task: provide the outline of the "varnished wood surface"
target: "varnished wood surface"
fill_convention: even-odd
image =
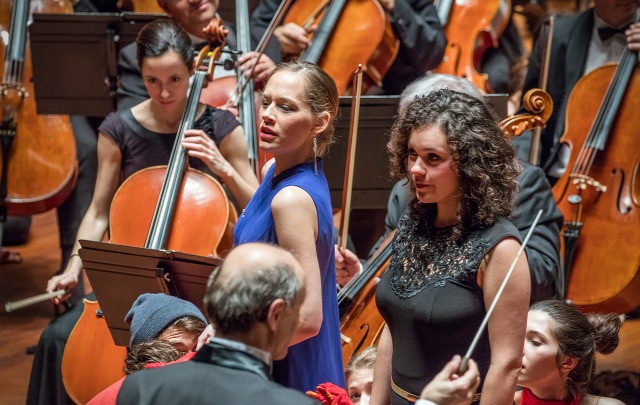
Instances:
[[[58,238],[58,230],[55,210],[33,216],[28,244],[10,249],[21,253],[24,259],[21,264],[9,264],[0,266],[1,283],[0,281],[0,404],[24,404],[25,400],[33,356],[25,353],[27,347],[36,345],[42,331],[53,317],[53,305],[49,302],[40,303],[11,313],[5,313],[4,306],[6,302],[28,297],[36,294],[43,293],[48,279],[58,268],[60,260],[60,252]]]

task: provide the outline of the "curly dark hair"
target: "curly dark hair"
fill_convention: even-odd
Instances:
[[[490,227],[501,217],[509,217],[513,208],[512,202],[517,186],[516,178],[520,170],[514,149],[498,126],[497,121],[482,101],[466,94],[441,88],[425,96],[418,96],[407,105],[392,127],[391,134],[387,147],[391,155],[391,175],[412,180],[408,168],[408,143],[410,135],[417,130],[437,124],[445,136],[452,158],[452,169],[458,174],[461,196],[457,212],[457,222],[453,230],[453,237],[457,239],[464,237],[474,230]],[[435,203],[424,204],[419,202],[415,196],[410,204],[410,213],[412,218],[425,224],[428,232],[433,229],[438,207]],[[415,185],[410,180],[411,187],[415,194]]]

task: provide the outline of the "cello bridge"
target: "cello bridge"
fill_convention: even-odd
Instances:
[[[572,184],[574,184],[578,190],[585,190],[588,186],[592,186],[599,192],[606,192],[607,186],[603,185],[596,180],[591,177],[581,174],[572,174],[569,176],[572,180]]]

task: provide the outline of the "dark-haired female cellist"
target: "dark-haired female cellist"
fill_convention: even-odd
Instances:
[[[185,106],[194,56],[189,36],[172,20],[157,20],[144,27],[137,39],[138,60],[150,99],[142,102],[131,108],[110,114],[99,128],[98,156],[99,160],[98,175],[93,199],[78,232],[77,239],[102,240],[109,224],[109,206],[121,181],[142,168],[167,164]],[[189,166],[217,176],[227,187],[240,207],[244,207],[259,184],[247,159],[247,147],[242,128],[230,112],[200,104],[194,129],[186,131],[182,146],[189,150]],[[75,305],[70,311],[57,319],[45,330],[38,345],[31,377],[28,403],[39,403],[39,398],[56,396],[65,402],[66,394],[58,377],[60,364],[51,362],[60,361],[65,341],[82,310],[82,305]],[[76,242],[71,259],[64,273],[49,280],[46,291],[69,289],[77,283],[82,271],[82,264],[77,254],[80,245]],[[68,296],[62,296],[56,303],[65,300]]]

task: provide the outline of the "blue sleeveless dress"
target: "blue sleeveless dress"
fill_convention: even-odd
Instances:
[[[322,302],[323,319],[319,333],[313,337],[290,347],[287,357],[283,360],[274,362],[273,376],[276,381],[286,386],[304,391],[310,390],[315,391],[318,384],[331,382],[344,388],[345,384],[342,356],[335,276],[335,255],[333,243],[333,226],[331,202],[327,182],[323,172],[322,160],[317,160],[318,174],[314,174],[314,162],[301,164],[287,170],[274,177],[275,164],[272,166],[235,226],[234,231],[234,245],[256,242],[279,244],[271,208],[271,202],[276,194],[285,187],[294,186],[301,188],[310,195],[315,204],[318,217],[318,237],[316,243],[316,248],[321,276]]]

